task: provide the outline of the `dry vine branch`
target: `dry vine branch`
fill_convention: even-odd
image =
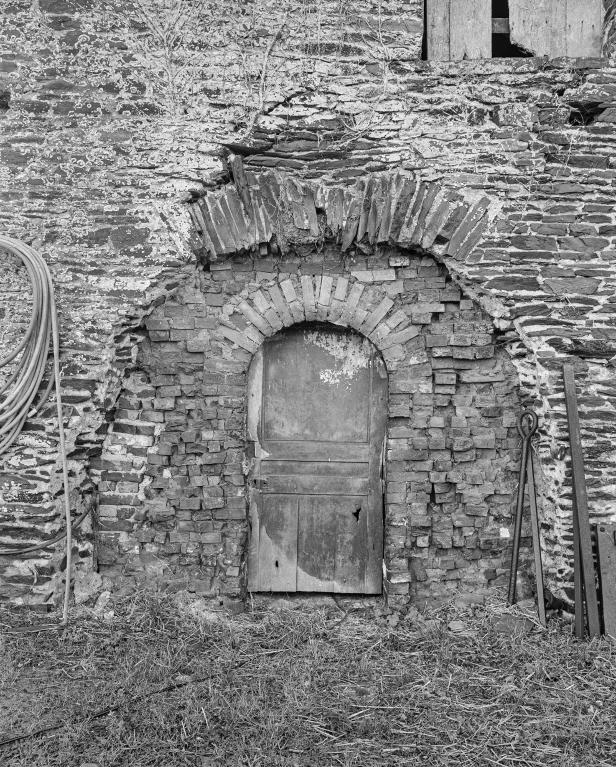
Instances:
[[[181,47],[182,33],[190,26],[195,26],[206,5],[206,0],[197,0],[193,3],[188,0],[180,0],[176,3],[167,3],[163,0],[156,2],[152,0],[136,0],[136,9],[140,20],[146,27],[155,44],[159,46],[163,56],[163,71],[168,93],[175,112],[179,108],[183,94],[190,82],[192,72],[182,65],[178,60],[178,53]]]
[[[268,62],[273,49],[279,39],[286,24],[288,12],[285,12],[281,23],[268,45],[264,53],[261,69],[259,88],[259,100],[258,105],[249,122],[244,133],[238,140],[243,141],[249,137],[253,130],[258,117],[262,115],[265,101],[265,94]]]

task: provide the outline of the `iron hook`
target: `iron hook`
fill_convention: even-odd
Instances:
[[[535,433],[538,427],[538,419],[536,414],[531,410],[527,409],[521,413],[517,420],[517,428],[520,435],[524,440],[530,439]]]

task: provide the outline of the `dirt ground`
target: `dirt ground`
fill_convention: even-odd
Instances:
[[[413,608],[401,618],[374,601],[363,607],[325,601],[313,606],[291,601],[255,603],[235,616],[187,596],[142,593],[118,599],[97,612],[81,607],[67,629],[34,633],[14,631],[45,620],[40,614],[0,610],[0,763],[5,767],[214,767],[270,767],[406,765],[473,767],[493,766],[616,767],[616,652],[611,639],[576,642],[566,621],[553,619],[547,632],[516,608],[505,608],[502,600],[464,610],[447,607],[421,615]]]

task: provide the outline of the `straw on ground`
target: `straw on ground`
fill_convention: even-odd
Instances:
[[[471,767],[492,766],[591,767],[616,766],[616,744],[613,733],[616,710],[616,661],[613,644],[607,639],[581,644],[572,638],[568,627],[556,623],[546,632],[526,621],[501,625],[507,610],[496,603],[463,612],[448,606],[429,616],[412,611],[400,621],[372,608],[343,615],[334,604],[313,610],[288,604],[281,609],[260,608],[235,616],[187,610],[186,599],[144,592],[116,602],[114,617],[104,620],[87,611],[64,632],[2,637],[0,680],[0,740],[60,723],[59,729],[0,748],[0,762],[7,767],[70,767],[93,763],[101,767],[222,766],[229,767],[341,765],[406,765]],[[15,621],[15,615],[1,611],[0,625]],[[156,692],[175,683],[175,689]]]

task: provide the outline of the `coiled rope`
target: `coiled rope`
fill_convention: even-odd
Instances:
[[[65,522],[65,531],[61,537],[66,537],[66,572],[62,624],[67,624],[70,589],[72,536],[68,474],[60,384],[58,321],[52,280],[48,265],[35,250],[19,240],[0,235],[0,251],[5,251],[21,260],[28,274],[32,288],[32,312],[29,325],[23,338],[16,348],[0,361],[0,369],[13,362],[21,354],[14,369],[0,389],[0,456],[12,445],[19,435],[27,418],[36,414],[47,400],[55,383],[56,402],[59,434],[59,450],[62,462]],[[53,357],[52,372],[46,387],[34,405],[45,371],[51,342]],[[47,542],[19,550],[0,549],[0,555],[17,555],[48,546],[52,541]]]

